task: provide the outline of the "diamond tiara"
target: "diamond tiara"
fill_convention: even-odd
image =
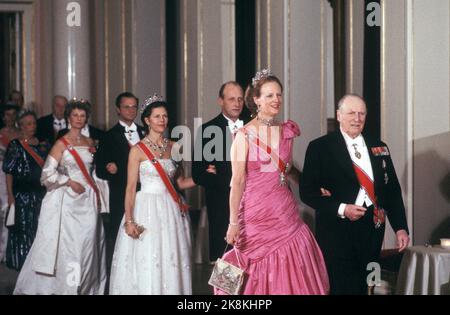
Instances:
[[[256,73],[255,77],[252,80],[252,84],[253,88],[255,88],[258,82],[264,79],[268,78],[268,77],[273,75],[271,71],[268,69],[264,69]]]
[[[162,102],[164,101],[162,96],[161,96],[156,93],[154,93],[151,97],[147,98],[141,106],[141,113],[143,113],[146,108],[153,103],[158,102]]]
[[[74,97],[69,101],[72,102],[77,102],[84,103],[88,103],[88,101],[82,98],[80,99],[76,98],[78,97]]]

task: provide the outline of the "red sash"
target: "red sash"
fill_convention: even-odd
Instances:
[[[26,151],[35,161],[42,169],[44,167],[45,161],[32,149],[26,141],[22,140],[19,141],[19,142]]]
[[[61,140],[66,147],[69,152],[71,153],[75,160],[78,166],[89,185],[94,191],[96,196],[97,206],[98,210],[102,209],[101,208],[101,204],[100,193],[98,188],[92,177],[89,174],[81,158],[77,152],[69,142],[63,137],[61,137]]]
[[[365,190],[369,198],[374,206],[374,217],[373,219],[376,227],[378,228],[381,224],[385,223],[385,214],[383,209],[379,209],[376,198],[375,193],[374,183],[371,179],[357,164],[353,163],[353,166],[359,182],[361,187]]]
[[[151,161],[154,166],[159,174],[165,185],[173,199],[180,207],[180,211],[184,214],[189,210],[189,206],[183,202],[182,198],[177,192],[172,183],[170,179],[159,162],[155,158],[153,154],[145,144],[140,141],[137,145],[143,152],[147,157],[149,161]]]
[[[251,135],[256,139],[255,143],[257,147],[265,151],[270,157],[273,164],[276,164],[280,173],[280,178],[283,186],[285,184],[286,178],[287,163],[284,162],[275,152],[272,148],[263,142],[260,138],[255,135]],[[245,133],[248,134],[248,131],[244,128]]]
[[[7,147],[10,142],[11,141],[7,138],[9,137],[3,136],[5,135],[0,134],[0,140],[5,147]]]

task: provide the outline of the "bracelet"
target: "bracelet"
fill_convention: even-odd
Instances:
[[[231,222],[230,221],[229,226],[236,227],[234,226],[239,226],[239,223],[235,223]]]
[[[125,227],[126,227],[131,224],[136,224],[134,220],[133,219],[125,221],[124,226]]]

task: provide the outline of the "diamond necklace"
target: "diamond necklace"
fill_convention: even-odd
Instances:
[[[166,138],[165,137],[162,141],[162,145],[160,146],[156,144],[151,140],[150,140],[148,136],[144,138],[144,141],[149,144],[151,148],[155,151],[159,151],[159,158],[162,159],[165,151],[166,153],[169,142],[170,141]]]
[[[269,120],[264,119],[260,117],[259,116],[258,114],[257,119],[257,120],[264,124],[265,125],[269,127],[273,126],[275,120],[273,118]]]

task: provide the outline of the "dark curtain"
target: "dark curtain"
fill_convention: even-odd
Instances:
[[[236,0],[235,4],[236,26],[236,81],[244,88],[244,92],[250,82],[256,71],[256,57],[255,59],[256,51],[256,0]],[[242,114],[243,118],[249,118],[250,114],[245,106]]]
[[[177,74],[179,73],[180,65],[177,58],[177,52],[179,48],[179,24],[180,18],[178,0],[166,0],[166,61],[167,59],[166,68],[166,77],[167,95],[165,96],[168,104],[168,110],[170,114],[169,121],[169,130],[172,130],[178,123],[178,106],[179,102],[180,80]]]
[[[345,0],[328,0],[333,9],[333,26],[334,32],[333,36],[334,46],[334,62],[335,108],[337,109],[338,101],[346,94],[346,36],[345,25],[346,21],[345,16]],[[338,129],[338,123],[336,119],[328,121],[328,133]]]
[[[369,136],[377,138],[380,138],[381,132],[380,133],[381,125],[381,114],[380,105],[381,97],[380,68],[381,64],[380,53],[380,26],[369,26],[365,22],[364,58],[364,82],[363,87],[364,91],[363,94],[367,104],[368,112],[365,129],[364,133]],[[366,8],[369,3],[374,2],[380,4],[380,0],[365,0]]]
[[[244,88],[249,84],[250,80],[256,71],[255,66],[256,62],[255,58],[256,50],[256,19],[255,15],[256,11],[256,5],[255,0],[237,0],[235,4],[236,24],[236,81],[240,83]]]
[[[15,37],[16,35],[13,31],[15,27],[16,19],[14,13],[1,13],[0,16],[0,87],[0,102],[6,103],[8,96],[12,90],[21,88],[15,86],[15,75],[16,67],[15,60],[16,56],[15,45]]]

